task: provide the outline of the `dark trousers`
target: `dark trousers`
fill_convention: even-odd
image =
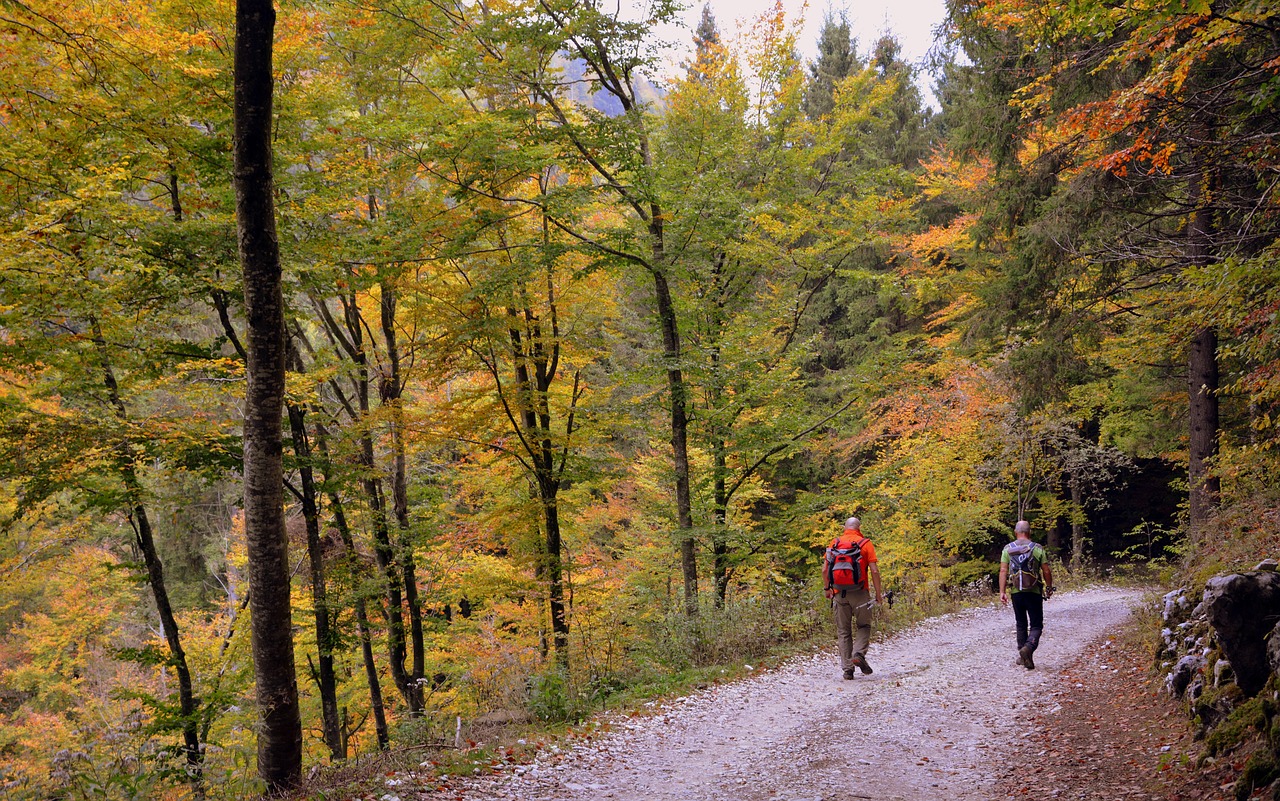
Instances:
[[[1032,591],[1023,591],[1010,594],[1010,601],[1015,614],[1017,634],[1017,644],[1019,649],[1028,644],[1034,652],[1041,637],[1043,625],[1043,598],[1040,593]]]

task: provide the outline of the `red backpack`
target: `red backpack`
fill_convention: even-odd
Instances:
[[[862,544],[867,542],[866,538],[856,538],[852,535],[846,534],[837,538],[827,550],[826,557],[827,585],[838,590],[861,589],[866,587],[862,562]]]

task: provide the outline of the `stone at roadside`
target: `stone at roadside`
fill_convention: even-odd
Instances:
[[[1200,675],[1207,663],[1203,656],[1191,654],[1182,657],[1176,664],[1173,669],[1166,678],[1166,687],[1171,694],[1176,697],[1182,697],[1190,685],[1193,679]]]
[[[1266,638],[1280,619],[1280,573],[1263,570],[1215,577],[1207,582],[1204,594],[1204,607],[1218,643],[1233,669],[1237,684],[1247,696],[1253,696],[1264,686],[1271,671],[1267,648]]]

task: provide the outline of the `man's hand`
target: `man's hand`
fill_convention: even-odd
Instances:
[[[1054,592],[1054,589],[1052,585],[1047,585],[1044,590],[1044,599],[1047,600],[1051,598]]]
[[[1000,600],[1003,605],[1007,606],[1009,603],[1008,593],[1004,592],[1000,592]]]
[[[826,587],[824,590],[824,594],[827,599],[831,599],[834,598],[836,591],[833,587]]]

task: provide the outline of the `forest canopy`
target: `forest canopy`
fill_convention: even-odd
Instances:
[[[283,320],[283,505],[293,650],[306,766],[455,737],[456,726],[496,715],[575,720],[632,686],[806,638],[823,624],[819,556],[848,515],[861,517],[888,586],[917,609],[965,588],[985,588],[1015,521],[1025,519],[1071,577],[1152,562],[1200,572],[1277,546],[1280,257],[1280,19],[1267,1],[1029,4],[1016,0],[953,0],[928,65],[907,63],[893,35],[858,42],[841,12],[825,16],[810,60],[781,6],[731,33],[705,8],[688,59],[673,71],[654,29],[678,20],[679,3],[661,0],[630,16],[595,0],[287,2],[276,5],[269,153]],[[259,789],[246,522],[246,417],[251,318],[237,245],[236,5],[226,0],[0,2],[0,788],[32,797],[236,797]]]

